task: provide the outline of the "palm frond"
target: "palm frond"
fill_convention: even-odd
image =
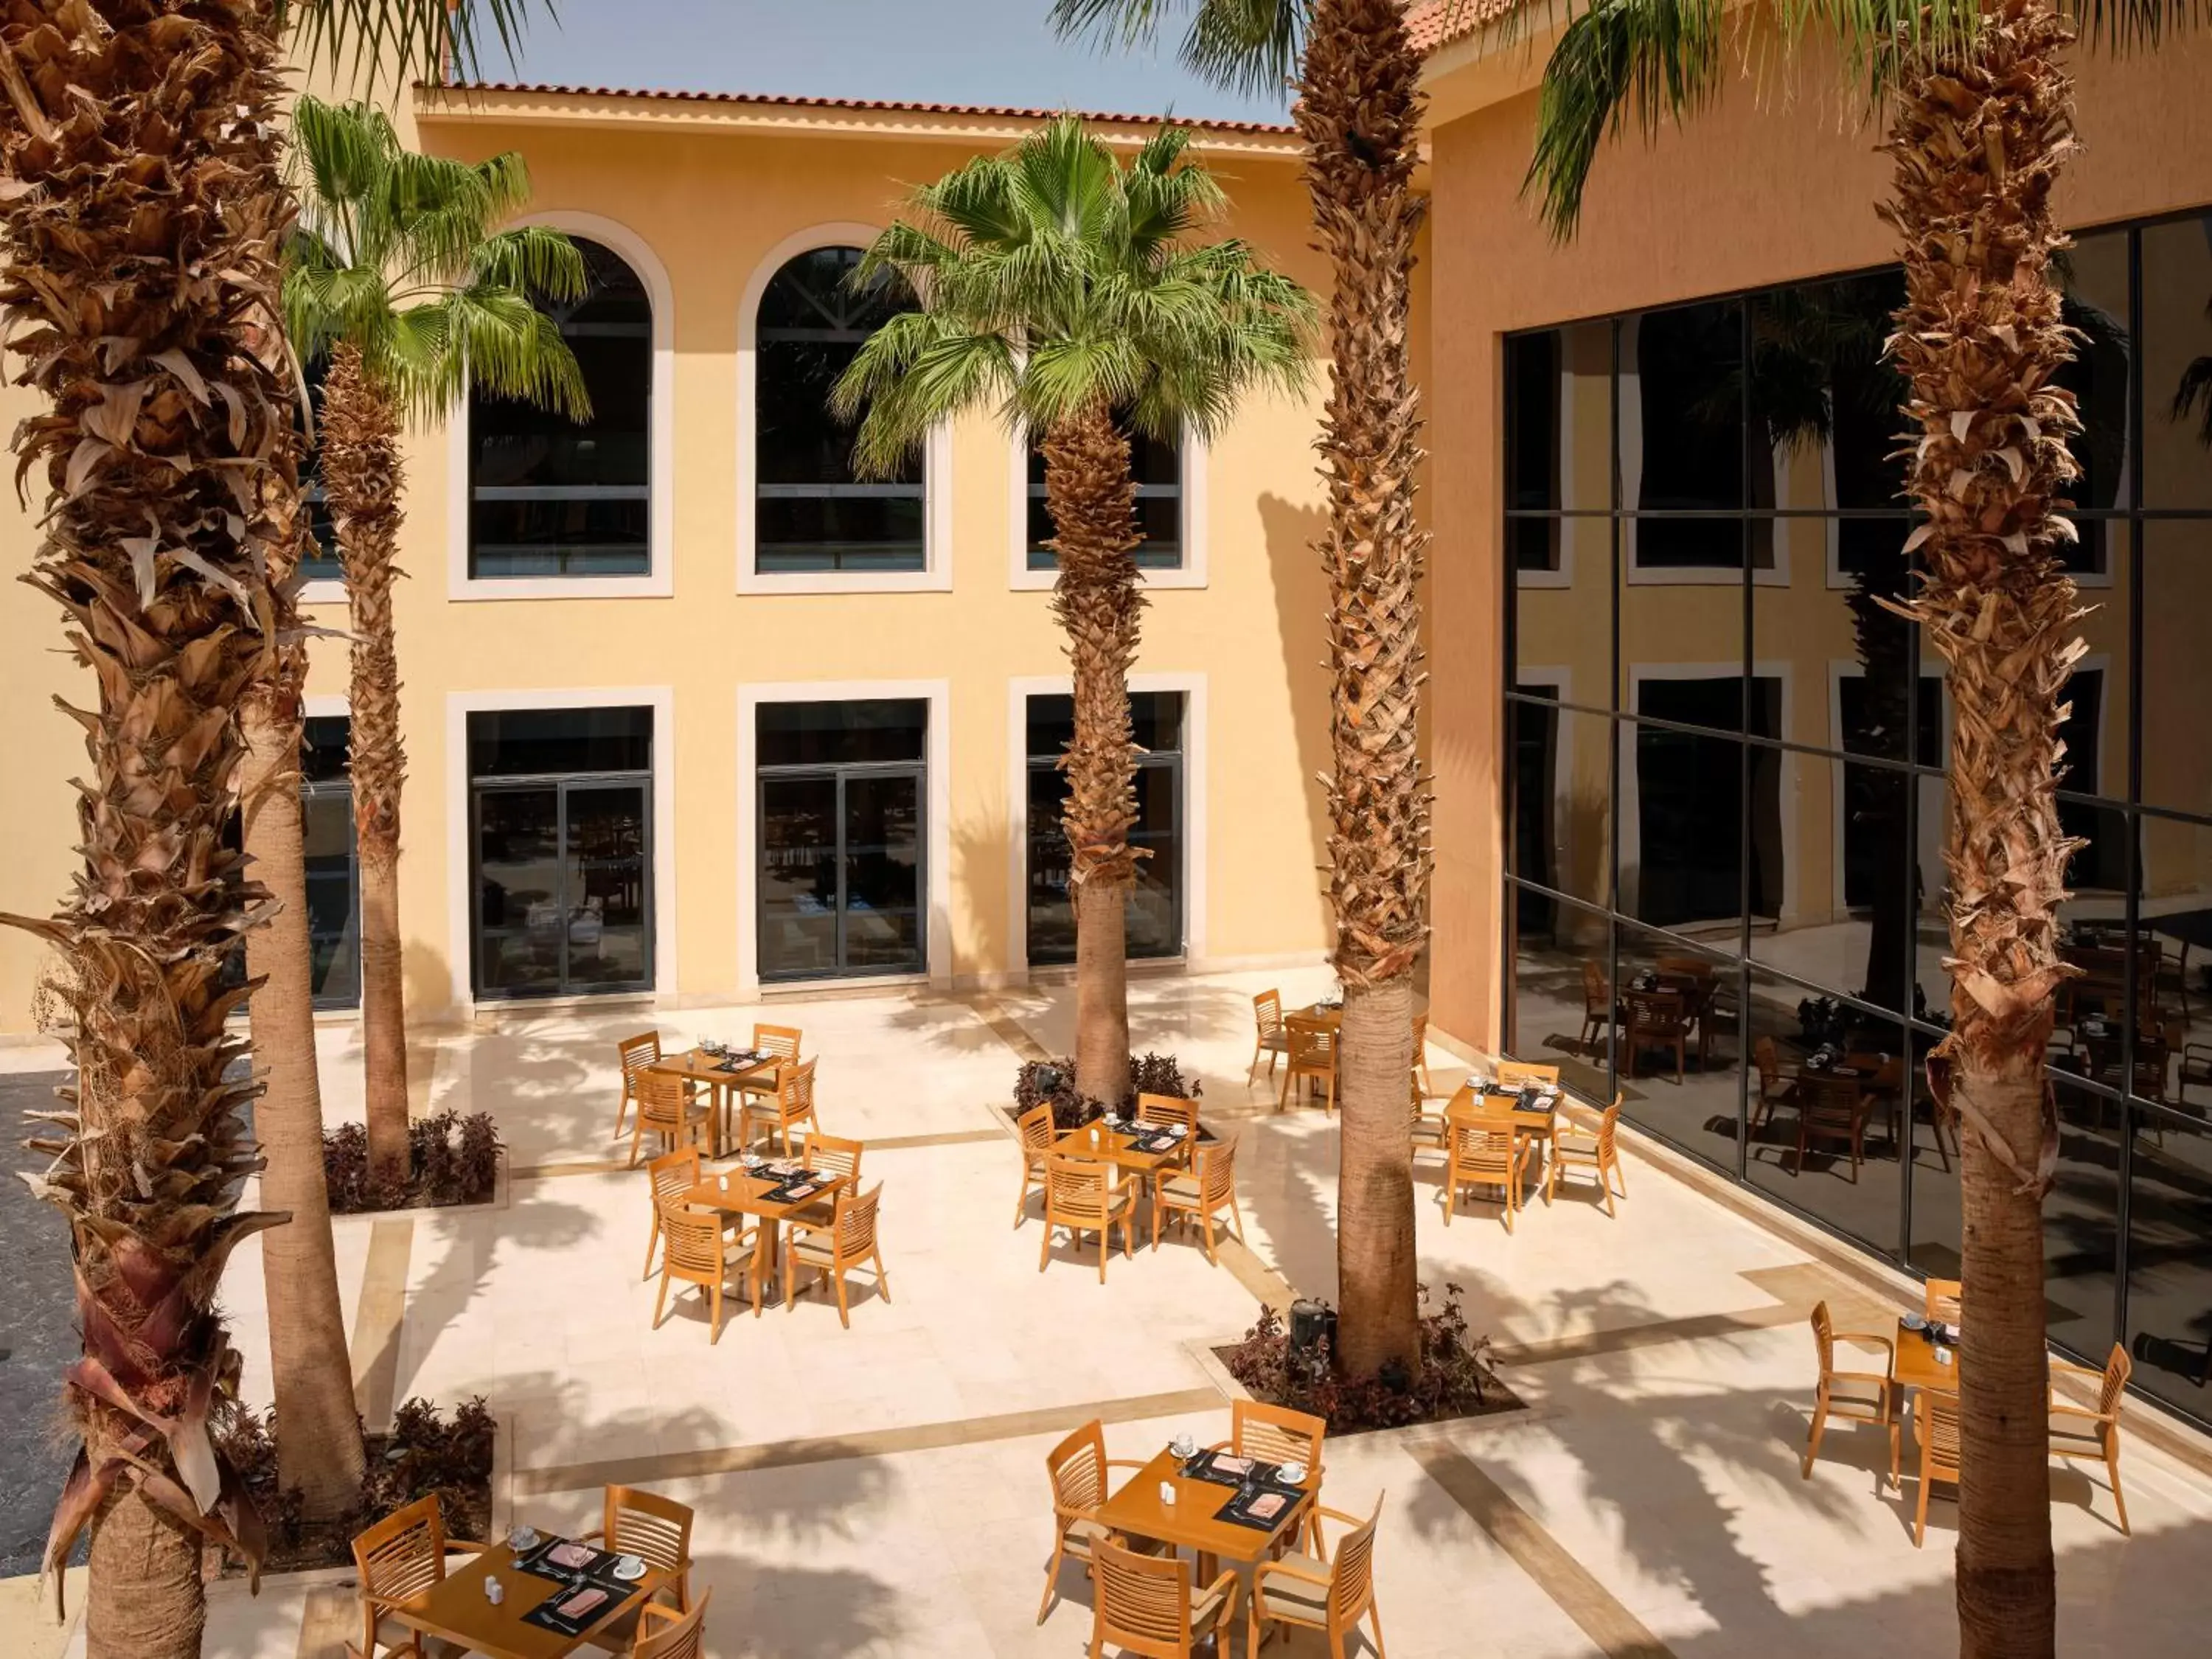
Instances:
[[[276,21],[281,33],[295,32],[307,68],[329,67],[373,87],[387,76],[394,88],[415,78],[442,82],[449,69],[464,79],[476,78],[483,68],[485,46],[495,43],[509,66],[515,64],[524,24],[532,11],[542,9],[550,21],[555,17],[554,0],[275,0]]]
[[[2095,46],[2106,50],[2123,51],[2155,47],[2167,38],[2212,27],[2212,0],[2062,0],[2062,9],[2076,21],[2081,35]]]
[[[1297,76],[1312,0],[1055,0],[1049,15],[1055,30],[1064,37],[1088,36],[1104,46],[1133,47],[1154,45],[1169,17],[1189,17],[1178,52],[1182,61],[1203,77],[1220,86],[1253,94],[1277,93]]]
[[[2186,421],[2199,402],[2203,402],[2198,435],[2201,445],[2212,449],[2212,356],[2196,357],[2185,368],[2171,404],[2171,417],[2176,423]]]

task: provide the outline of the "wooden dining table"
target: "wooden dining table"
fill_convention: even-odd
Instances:
[[[1901,1316],[1897,1324],[1893,1346],[1893,1379],[1900,1389],[1917,1388],[1955,1395],[1959,1386],[1959,1351],[1954,1344],[1946,1347],[1950,1358],[1948,1363],[1936,1358],[1937,1346],[1927,1340],[1920,1332],[1908,1328]]]
[[[764,1056],[753,1065],[735,1070],[726,1069],[723,1060],[697,1047],[665,1058],[644,1068],[652,1074],[678,1078],[690,1085],[708,1087],[714,1108],[713,1157],[726,1157],[729,1147],[728,1135],[732,1105],[743,1087],[759,1085],[773,1079],[781,1059],[773,1055]]]
[[[1137,1125],[1111,1129],[1103,1120],[1056,1135],[1052,1147],[1055,1152],[1105,1162],[1130,1173],[1149,1176],[1167,1167],[1181,1168],[1199,1137],[1194,1133],[1177,1138],[1175,1145],[1158,1152],[1146,1152],[1137,1143],[1155,1132],[1154,1126]],[[1099,1139],[1094,1143],[1090,1137],[1095,1129]]]
[[[646,1601],[672,1581],[669,1572],[649,1567],[624,1598],[611,1600],[604,1613],[573,1638],[528,1621],[527,1616],[542,1604],[567,1594],[568,1586],[516,1567],[514,1552],[507,1543],[494,1544],[410,1601],[391,1608],[386,1615],[416,1631],[452,1643],[487,1659],[565,1659],[591,1642],[592,1633]],[[502,1600],[495,1606],[485,1595],[485,1578],[496,1576],[503,1589]]]
[[[752,1176],[743,1166],[705,1176],[699,1183],[684,1190],[672,1201],[690,1206],[754,1216],[760,1221],[760,1233],[755,1257],[764,1261],[763,1305],[780,1299],[781,1224],[806,1209],[831,1199],[848,1183],[845,1176],[827,1173],[805,1198],[774,1203],[766,1196],[781,1186],[781,1177]]]
[[[1196,1553],[1196,1583],[1201,1588],[1214,1577],[1220,1559],[1249,1566],[1274,1553],[1279,1541],[1294,1536],[1317,1497],[1322,1475],[1310,1468],[1298,1486],[1304,1495],[1285,1509],[1272,1528],[1263,1529],[1222,1518],[1218,1513],[1236,1495],[1237,1488],[1181,1474],[1182,1462],[1170,1448],[1164,1448],[1094,1512],[1099,1523],[1115,1534],[1158,1540]],[[1176,1501],[1164,1504],[1159,1494],[1163,1480],[1171,1485]]]

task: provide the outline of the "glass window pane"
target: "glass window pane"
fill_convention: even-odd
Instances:
[[[2100,1364],[2113,1341],[2115,1276],[2117,1272],[2118,1175],[2121,1154],[2122,1109],[2118,1102],[2083,1085],[2066,1071],[2052,1071],[2061,1126],[2060,1157],[2055,1182],[2045,1205],[2045,1288],[2049,1339],[2076,1354]]]
[[[1026,925],[1028,960],[1034,965],[1068,963],[1075,959],[1075,925],[1070,881],[1072,854],[1060,816],[1067,793],[1065,774],[1054,767],[1032,764],[1027,770]]]
[[[921,700],[899,699],[760,704],[757,712],[758,764],[763,767],[860,764],[921,760],[927,747],[927,703]]]
[[[1182,567],[1182,462],[1181,444],[1130,431],[1125,421],[1118,422],[1130,442],[1132,476],[1138,492],[1134,509],[1135,526],[1139,540],[1131,555],[1139,568],[1173,569]],[[1028,568],[1048,571],[1055,568],[1055,553],[1046,544],[1055,532],[1048,502],[1045,459],[1041,444],[1031,443],[1026,453],[1027,480]]]
[[[2180,1116],[2139,1109],[2132,1155],[2128,1237],[2128,1347],[2136,1366],[2133,1380],[2138,1387],[2200,1419],[2212,1417],[2212,1144],[2198,1115]]]
[[[1741,996],[1736,964],[1715,953],[1624,921],[1617,928],[1618,961],[1613,992],[1618,1012],[1615,1042],[1619,1083],[1627,1115],[1692,1154],[1732,1171],[1735,1164],[1740,1085]]]
[[[1126,951],[1131,959],[1176,956],[1183,950],[1181,742],[1184,699],[1180,692],[1131,693],[1133,723],[1139,744],[1148,751],[1133,781],[1139,815],[1131,832],[1131,844],[1151,853],[1139,861],[1126,913]],[[1056,763],[1072,737],[1073,699],[1063,695],[1031,696],[1027,711],[1028,757],[1027,936],[1029,960],[1034,964],[1064,963],[1074,960],[1074,921],[1069,887],[1070,854],[1061,817],[1066,795],[1066,776]]]
[[[1559,687],[1565,700],[1607,710],[1614,706],[1613,653],[1613,552],[1619,524],[1608,516],[1569,516],[1544,520],[1510,520],[1508,526],[1541,525],[1559,556],[1557,568],[1540,571],[1522,568],[1509,596],[1514,612],[1508,647],[1512,653],[1511,673],[1517,681],[1535,678]],[[1626,597],[1632,604],[1656,591],[1644,588]]]
[[[324,410],[324,383],[329,368],[328,356],[318,356],[302,364],[304,382],[313,423],[301,462],[300,482],[309,514],[309,545],[303,549],[299,567],[300,574],[309,580],[343,580],[343,568],[334,527],[319,476],[319,459],[313,436],[321,431]]]
[[[1882,354],[1893,316],[1904,300],[1902,273],[1893,270],[1768,290],[1750,301],[1753,366],[1750,417],[1755,441],[1763,435],[1775,455],[1777,506],[1799,509],[1899,509],[1904,481],[1901,465],[1894,459],[1905,387]]]
[[[1133,739],[1140,748],[1153,755],[1179,751],[1183,747],[1182,729],[1185,696],[1179,692],[1139,692],[1129,693]]]
[[[2142,524],[2143,546],[2142,636],[2142,800],[2148,805],[2212,817],[2212,728],[2205,716],[2212,708],[2212,649],[2207,649],[2206,629],[2212,614],[2212,521],[2177,520]]]
[[[1761,883],[1778,889],[1774,926],[1754,925],[1750,945],[1753,957],[1808,983],[1849,994],[1898,1013],[1909,1011],[1909,930],[1912,919],[1911,850],[1908,818],[1912,779],[1905,772],[1794,752],[1753,750],[1754,785],[1767,765],[1778,772],[1779,833],[1774,849],[1756,848]],[[1754,915],[1765,915],[1755,894]]]
[[[357,1004],[360,995],[359,915],[356,880],[354,817],[350,789],[324,785],[302,791],[303,846],[313,999],[318,1007],[344,1007]]]
[[[921,966],[920,778],[913,775],[883,776],[856,775],[844,779],[845,968],[858,971]]]
[[[2064,286],[2063,320],[2081,332],[2073,359],[2055,378],[2075,393],[2082,426],[2071,445],[2082,475],[2071,483],[2070,497],[2085,515],[2131,505],[2129,481],[2130,331],[2128,237],[2123,231],[2079,237],[2074,246],[2054,259],[2054,269]],[[2081,522],[2081,540],[2067,556],[2069,567],[2082,574],[2102,574],[2113,568],[2113,527],[2088,518]]]
[[[1626,723],[1620,727],[1622,817],[1620,872],[1622,908],[1639,920],[1666,926],[1709,930],[1733,948],[1732,927],[1742,912],[1743,746],[1739,740]]]
[[[2212,511],[2212,213],[2145,228],[2140,237],[2142,310],[2139,330],[2144,367],[2145,441],[2142,462],[2146,507]]]
[[[833,777],[769,778],[762,781],[759,970],[763,978],[828,974],[837,969],[837,781]]]
[[[1601,321],[1512,337],[1505,342],[1507,510],[1510,513],[1608,511],[1612,505],[1612,323]],[[1520,570],[1557,570],[1559,536],[1540,519],[1516,520],[1509,531]]]
[[[616,253],[578,237],[592,286],[583,299],[573,305],[547,307],[579,362],[592,404],[592,418],[580,425],[556,411],[477,392],[471,397],[471,574],[479,578],[576,574],[637,574],[649,569],[649,417],[653,350],[650,302],[635,273]]]
[[[1525,1060],[1559,1064],[1565,1084],[1588,1099],[1608,1103],[1614,1093],[1611,1079],[1611,922],[1605,914],[1509,884],[1506,896],[1514,933],[1513,980],[1507,1035],[1509,1054]]]
[[[567,839],[565,847],[568,989],[579,992],[647,985],[651,980],[647,908],[647,789],[641,783],[571,787],[565,792]]]
[[[303,781],[308,784],[344,781],[349,776],[349,719],[346,715],[307,717],[303,720],[301,767]]]
[[[1515,698],[1506,705],[1514,757],[1512,836],[1509,850],[1514,874],[1600,905],[1608,902],[1611,889],[1611,770],[1614,729],[1608,717],[1558,708],[1547,700]]]
[[[2148,970],[2137,979],[2138,1030],[2163,1040],[2166,1066],[2165,1093],[2147,1095],[2140,1084],[2135,1091],[2144,1098],[2160,1099],[2197,1115],[2212,1101],[2212,908],[2203,896],[2212,883],[2212,823],[2145,816],[2140,830],[2144,883],[2137,946]]]
[[[560,792],[553,786],[479,791],[477,799],[477,937],[476,942],[477,985],[482,993],[510,994],[558,991],[562,982],[566,915],[562,899],[563,873],[558,830]]]
[[[652,711],[649,708],[611,708],[471,712],[468,718],[471,776],[566,775],[647,770],[651,768]]]
[[[1747,1170],[1753,1183],[1888,1256],[1899,1255],[1903,1243],[1899,1159],[1907,1140],[1908,1042],[1903,1024],[1821,995],[1811,987],[1754,969],[1752,972],[1751,1012],[1753,1073]]]
[[[1643,314],[1623,321],[1620,347],[1621,398],[1620,463],[1623,506],[1632,512],[1674,515],[1642,520],[1629,526],[1629,563],[1645,571],[1692,568],[1741,570],[1745,556],[1742,523],[1735,516],[1698,516],[1705,511],[1729,515],[1747,507],[1773,505],[1773,468],[1747,467],[1742,304],[1726,300]]]
[[[1154,763],[1139,766],[1135,782],[1139,818],[1131,833],[1131,845],[1151,854],[1137,862],[1135,882],[1127,905],[1125,951],[1130,958],[1173,957],[1184,949],[1182,915],[1182,854],[1180,764]]]

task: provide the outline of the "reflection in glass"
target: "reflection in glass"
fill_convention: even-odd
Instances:
[[[2060,1121],[2060,1157],[2054,1185],[2045,1204],[2045,1288],[2050,1340],[2092,1362],[2100,1364],[2113,1340],[2121,1107],[2118,1102],[2090,1088],[2062,1069],[2051,1072]]]
[[[360,998],[359,926],[353,808],[349,787],[308,783],[302,791],[302,832],[313,998],[317,1007],[351,1007]]]
[[[1143,753],[1135,781],[1138,816],[1130,842],[1152,854],[1138,861],[1135,883],[1125,908],[1126,952],[1130,959],[1175,957],[1182,951],[1182,694],[1169,692],[1131,693],[1133,732]],[[1070,884],[1072,854],[1062,819],[1068,785],[1058,761],[1073,738],[1073,697],[1066,696],[1033,696],[1027,702],[1028,955],[1031,963],[1065,963],[1075,960],[1075,920]]]
[[[758,957],[763,979],[831,973],[838,967],[837,781],[834,776],[780,778],[763,781]]]
[[[2141,799],[2148,805],[2212,818],[2212,733],[2208,733],[2206,714],[2212,708],[2212,649],[2207,649],[2207,619],[2212,617],[2212,520],[2151,521],[2142,526],[2143,556],[2141,623],[2143,658],[2142,687]],[[2166,891],[2212,883],[2205,866],[2184,870],[2161,862],[2145,872],[2150,890]]]
[[[816,702],[763,703],[757,715],[757,763],[763,767],[851,765],[920,760],[923,758],[927,728],[927,702],[917,698]]]
[[[855,970],[918,966],[921,961],[920,872],[920,777],[915,775],[873,775],[860,773],[844,780],[842,854],[844,882],[845,966]]]
[[[2136,1386],[2201,1418],[2212,1415],[2212,1142],[2198,1119],[2137,1109],[2131,1164],[2128,1231],[2127,1339]]]
[[[1735,1166],[1740,1085],[1741,1002],[1737,965],[1717,954],[1625,921],[1617,927],[1617,965],[1614,986],[1618,1024],[1614,1041],[1619,1080],[1626,1114],[1692,1153],[1733,1171]]]
[[[1610,1102],[1613,1091],[1609,1079],[1612,1008],[1609,921],[1604,914],[1516,887],[1509,887],[1508,896],[1514,928],[1514,973],[1508,1026],[1510,1054],[1516,1059],[1561,1065],[1563,1082],[1590,1101]]]
[[[475,391],[471,400],[471,574],[477,579],[642,574],[648,570],[649,420],[653,352],[651,303],[635,272],[611,249],[574,237],[586,264],[591,287],[580,301],[546,307],[578,362],[590,400],[591,418],[580,425],[556,411]]]
[[[568,787],[564,791],[564,854],[568,989],[580,992],[649,982],[646,905],[647,848],[646,842],[647,792],[641,782]]]
[[[547,710],[475,711],[467,716],[471,776],[523,776],[645,770],[651,767],[652,709],[641,706]]]
[[[2069,550],[2065,563],[2078,574],[2101,574],[2112,569],[2115,526],[2093,514],[2129,506],[2130,365],[2128,239],[2124,231],[2080,236],[2073,247],[2054,257],[2053,267],[2063,284],[2063,320],[2079,332],[2073,357],[2056,373],[2056,382],[2075,392],[2082,428],[2069,441],[2081,473],[2069,486],[2069,497],[2085,515],[2079,522],[2080,540]]]
[[[1754,750],[1754,774],[1763,763],[1778,768],[1785,780],[1779,791],[1796,810],[1780,817],[1791,836],[1760,866],[1774,868],[1777,885],[1795,892],[1796,907],[1771,930],[1753,928],[1751,947],[1753,957],[1810,983],[1841,989],[1887,1009],[1904,1013],[1910,1008],[1908,937],[1912,918],[1912,866],[1907,817],[1912,780],[1903,771],[1796,753]]]
[[[521,994],[558,992],[562,985],[566,922],[560,837],[559,787],[546,786],[480,789],[477,795],[477,900],[476,976],[479,994]]]
[[[1729,300],[1651,313],[1624,321],[1620,345],[1624,404],[1620,463],[1624,503],[1638,513],[1684,515],[1641,520],[1633,527],[1632,560],[1644,569],[1696,567],[1741,569],[1744,564],[1743,524],[1737,517],[1695,515],[1704,511],[1730,514],[1747,507],[1772,504],[1772,468],[1747,468],[1742,305]]]
[[[2146,507],[2212,512],[2212,213],[2144,228],[2141,234],[2141,342],[2143,361],[2145,430],[2142,469]]]
[[[1764,429],[1785,481],[1777,493],[1777,504],[1788,509],[1899,509],[1903,471],[1894,459],[1905,386],[1886,360],[1882,349],[1904,296],[1901,272],[1893,270],[1767,290],[1753,297],[1748,313],[1753,357],[1750,417],[1754,429]]]
[[[1741,915],[1743,859],[1741,824],[1744,802],[1743,746],[1739,740],[1624,723],[1621,763],[1623,801],[1633,804],[1624,817],[1620,879],[1624,908],[1639,920],[1676,927],[1732,922]]]
[[[1512,869],[1522,878],[1601,905],[1607,902],[1612,858],[1610,811],[1613,723],[1606,716],[1559,708],[1547,699],[1508,700],[1507,711],[1514,754]]]

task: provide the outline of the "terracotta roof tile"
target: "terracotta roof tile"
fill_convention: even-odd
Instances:
[[[1407,25],[1413,48],[1425,55],[1496,21],[1520,3],[1520,0],[1416,0],[1407,14]]]
[[[416,89],[667,100],[789,108],[858,111],[1043,120],[1064,112],[1049,108],[731,92],[694,91],[479,81],[441,88],[418,82]],[[1178,125],[1198,131],[1289,136],[1296,131],[1289,125],[1122,112],[1076,112],[1085,121],[1139,125]]]

